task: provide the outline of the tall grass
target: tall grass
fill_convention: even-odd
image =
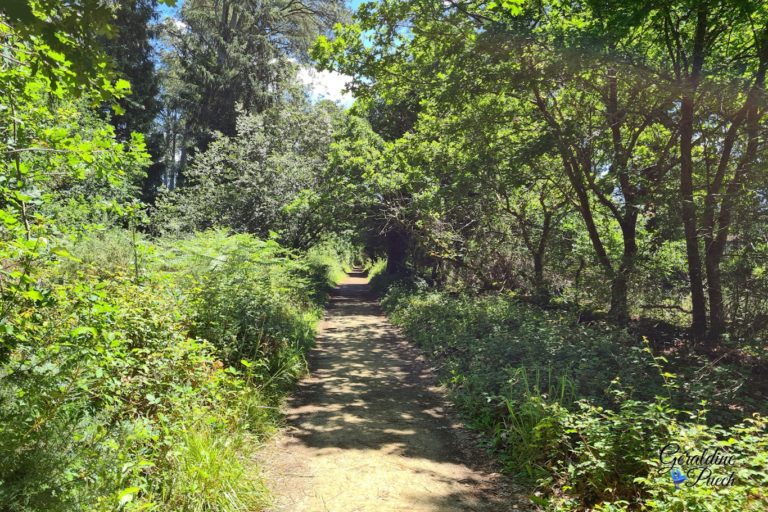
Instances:
[[[498,398],[507,411],[502,416],[502,422],[496,425],[499,430],[495,436],[505,439],[503,459],[510,470],[521,471],[530,478],[538,477],[545,473],[552,446],[558,444],[563,433],[559,416],[575,399],[575,388],[573,382],[565,375],[556,376],[550,367],[543,373],[538,367],[532,371],[522,367],[513,370],[507,387]]]
[[[223,436],[207,425],[202,425],[183,431],[176,446],[169,453],[170,468],[166,484],[163,489],[162,502],[167,509],[182,512],[217,512],[221,511],[242,512],[250,512],[263,509],[269,502],[269,496],[258,474],[253,468],[248,468],[249,461],[245,460],[243,454],[248,454],[250,450],[241,436],[235,435]]]

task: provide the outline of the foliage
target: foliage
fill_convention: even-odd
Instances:
[[[241,461],[243,450],[247,451],[245,443],[249,441],[219,435],[208,427],[203,427],[185,432],[178,446],[170,455],[172,470],[167,493],[162,500],[170,510],[183,510],[193,512],[224,510],[231,511],[248,511],[262,509],[268,502],[265,495],[265,490],[247,471],[254,471]]]
[[[140,233],[146,220],[138,195],[149,161],[141,133],[153,117],[154,87],[149,77],[136,88],[140,97],[127,99],[131,86],[116,71],[142,80],[135,68],[152,68],[148,34],[156,2],[121,5],[116,20],[110,7],[87,3],[63,4],[35,1],[4,5],[0,14],[2,167],[0,171],[0,444],[0,503],[8,511],[133,510],[252,510],[264,507],[268,497],[250,458],[254,447],[277,427],[280,399],[305,368],[304,357],[329,288],[355,253],[345,238],[314,234],[302,241],[306,250],[313,241],[323,243],[302,253],[249,235],[230,236],[221,231],[148,241]],[[302,170],[310,177],[323,163],[323,124],[299,139],[288,139],[294,127],[309,124],[308,104],[290,114],[273,112],[270,121],[248,119],[269,130],[275,148],[259,170],[264,180],[268,171]],[[293,186],[283,206],[294,208],[307,179]],[[270,223],[282,212],[263,212]],[[120,51],[121,45],[130,45],[136,52]],[[263,235],[280,226],[263,226]],[[114,40],[115,24],[124,30]]]
[[[4,324],[0,420],[3,467],[0,476],[2,501],[11,510],[112,510],[122,503],[128,509],[247,510],[264,501],[264,489],[244,460],[254,439],[267,435],[277,420],[274,409],[292,381],[305,370],[303,352],[311,341],[323,294],[339,267],[329,250],[317,249],[312,257],[293,256],[273,242],[262,242],[244,235],[231,237],[215,232],[164,247],[146,248],[140,283],[134,280],[132,237],[116,233],[72,246],[71,254],[117,255],[111,267],[100,266],[100,258],[36,272],[36,280],[45,284],[45,293],[13,304]]]
[[[291,246],[305,248],[319,241],[322,225],[311,207],[312,192],[317,188],[317,179],[327,164],[327,147],[331,142],[335,121],[341,114],[336,106],[328,102],[316,105],[297,103],[272,109],[260,114],[240,113],[237,123],[237,135],[232,137],[222,136],[211,143],[209,149],[197,157],[186,173],[186,186],[162,197],[153,221],[162,231],[180,233],[225,225],[236,232],[246,232],[265,237],[274,230]]]
[[[123,80],[113,83],[113,77],[98,38],[111,35],[113,31],[112,20],[112,7],[97,0],[88,0],[74,4],[68,3],[63,4],[55,0],[12,0],[0,9],[0,24],[3,37],[2,47],[11,51],[3,56],[4,72],[9,67],[30,67],[59,94],[88,92],[98,94],[99,98],[110,101],[116,93],[124,92],[129,84]],[[15,40],[5,39],[12,33],[19,37]]]
[[[474,426],[482,431],[508,470],[535,481],[540,491],[532,497],[535,503],[552,510],[630,510],[642,505],[658,510],[759,510],[768,503],[768,496],[760,488],[765,485],[766,419],[758,414],[728,428],[707,424],[703,408],[693,415],[672,404],[692,405],[673,375],[664,368],[667,359],[652,356],[650,347],[634,348],[626,335],[612,329],[572,324],[563,314],[541,311],[508,297],[449,296],[443,293],[417,291],[395,284],[382,301],[394,321],[438,362],[441,376],[456,403]],[[676,493],[669,477],[669,470],[660,459],[660,450],[671,441],[695,452],[719,446],[735,456],[736,484],[728,486],[709,485],[704,481]],[[714,473],[729,473],[732,468],[713,468]]]
[[[0,80],[4,84],[0,116],[2,167],[0,171],[0,218],[2,222],[0,253],[0,292],[7,306],[0,316],[0,322],[7,319],[8,307],[16,301],[40,296],[46,291],[38,288],[30,275],[32,268],[66,256],[66,251],[52,240],[61,230],[52,220],[53,215],[74,216],[81,229],[96,221],[104,213],[130,206],[133,187],[148,161],[141,136],[134,136],[128,145],[115,141],[113,128],[97,116],[91,107],[95,100],[106,97],[119,97],[129,90],[129,83],[118,81],[113,87],[107,75],[99,88],[83,87],[79,99],[72,96],[72,90],[53,80],[52,75],[78,75],[76,64],[65,60],[58,61],[54,68],[34,68],[35,63],[27,60],[28,55],[46,51],[55,54],[55,50],[38,48],[41,41],[28,34],[26,25],[10,26],[0,19],[0,37],[4,58],[0,72]]]
[[[149,136],[160,107],[157,97],[159,90],[159,83],[153,59],[152,41],[155,31],[153,26],[158,0],[131,0],[118,4],[113,24],[114,36],[105,40],[105,52],[110,56],[116,72],[131,83],[131,94],[119,102],[121,113],[114,115],[111,121],[115,128],[117,138],[122,141],[129,140],[133,132]]]
[[[542,392],[549,393],[549,382],[558,387],[562,377],[572,383],[578,393],[605,401],[610,398],[606,394],[615,376],[621,373],[628,384],[643,384],[637,392],[649,397],[660,384],[649,366],[632,346],[631,338],[624,333],[609,326],[592,326],[580,323],[568,312],[545,311],[508,296],[490,296],[479,298],[468,295],[453,295],[437,292],[412,293],[401,285],[390,289],[383,301],[394,322],[403,326],[416,342],[435,357],[444,359],[444,370],[459,379],[462,391],[457,397],[458,402],[465,399],[482,404],[483,393],[499,394],[511,381],[518,381],[520,368],[526,368],[528,378],[537,372],[548,377],[540,385]],[[638,364],[627,366],[628,360]]]
[[[380,295],[393,283],[386,273],[386,269],[387,263],[385,259],[380,258],[371,262],[368,268],[366,269],[369,280],[369,285],[373,293]]]
[[[339,265],[331,254],[314,249],[305,259],[298,259],[274,241],[260,241],[248,235],[227,236],[219,231],[206,235],[199,235],[190,240],[175,242],[169,248],[178,258],[164,258],[164,267],[173,269],[177,265],[183,266],[190,257],[192,262],[184,276],[191,281],[184,286],[194,291],[189,298],[192,314],[192,334],[206,339],[213,340],[225,361],[236,365],[243,359],[257,361],[265,366],[274,380],[285,374],[289,379],[299,373],[303,363],[301,355],[312,340],[314,323],[320,313],[314,306],[323,302],[332,280],[339,277]]]
[[[113,34],[103,41],[104,51],[108,55],[116,73],[131,83],[131,94],[118,101],[119,110],[109,116],[118,140],[126,141],[131,139],[131,134],[135,132],[143,135],[152,161],[141,184],[142,189],[141,200],[153,201],[156,187],[160,184],[160,179],[165,169],[162,157],[162,135],[156,130],[156,122],[162,106],[159,96],[161,86],[156,61],[155,41],[157,36],[158,0],[130,0],[121,2],[117,6],[113,23]]]
[[[465,2],[394,0],[362,4],[351,21],[341,1],[187,0],[158,26],[158,0],[100,1],[11,0],[0,7],[0,501],[4,510],[254,510],[268,499],[249,458],[254,446],[276,428],[278,403],[306,366],[304,356],[329,289],[351,265],[365,264],[394,321],[437,360],[454,399],[511,471],[539,484],[535,502],[550,509],[761,510],[766,504],[765,336],[768,331],[766,128],[765,76],[768,71],[768,11],[764,1],[630,2],[620,0]],[[717,445],[737,457],[736,482],[729,486],[693,485],[674,491],[657,450],[673,440],[689,450]],[[358,102],[349,110],[311,99],[299,83],[309,52],[321,68],[347,74]],[[140,197],[154,202],[150,216]]]
[[[207,0],[190,0],[183,3],[176,18],[170,18],[164,21],[162,54],[165,110],[161,118],[161,130],[166,141],[167,158],[172,175],[165,185],[176,186],[176,173],[184,171],[190,155],[206,149],[217,132],[233,138],[237,133],[237,121],[240,111],[250,114],[259,114],[270,108],[285,103],[285,97],[295,91],[296,59],[303,60],[307,47],[317,34],[344,17],[344,3],[337,0],[312,0],[300,3],[278,1],[256,2],[237,0],[222,2]]]
[[[367,200],[364,228],[379,235],[382,245],[370,247],[372,259],[385,255],[395,267],[374,275],[372,285],[382,291],[394,281],[383,301],[394,321],[435,358],[455,401],[478,428],[483,429],[509,470],[537,480],[542,491],[536,500],[552,509],[759,509],[765,507],[764,472],[751,473],[765,458],[765,419],[750,412],[763,412],[765,358],[754,350],[764,345],[763,296],[747,298],[746,290],[759,293],[762,279],[760,232],[765,230],[765,175],[760,166],[765,153],[765,74],[768,69],[768,22],[764,2],[676,2],[661,4],[629,2],[510,2],[464,3],[398,0],[361,5],[352,21],[317,41],[312,53],[322,67],[351,75],[358,102],[355,113],[373,120],[376,132],[386,140],[355,190]],[[699,485],[676,494],[652,457],[663,445],[680,437],[692,447],[730,443],[743,460],[741,479],[727,487]],[[704,397],[714,406],[710,415],[690,415]],[[653,339],[653,350],[637,347],[644,333]]]
[[[629,325],[634,316],[686,313],[693,340],[707,339],[711,344],[738,321],[739,285],[724,273],[740,240],[751,230],[743,215],[764,220],[763,181],[758,164],[766,147],[757,134],[765,128],[763,82],[768,64],[766,9],[762,3],[680,2],[662,5],[596,1],[567,6],[559,2],[454,3],[401,1],[362,5],[351,24],[335,26],[333,36],[320,37],[312,52],[322,67],[352,75],[352,87],[373,119],[393,119],[380,114],[382,106],[414,105],[395,127],[376,126],[391,141],[371,182],[398,177],[397,201],[383,194],[378,198],[379,225],[397,226],[412,268],[433,274],[432,280],[494,290],[515,288],[543,303],[560,295],[606,313],[619,325]],[[660,256],[679,263],[658,280],[646,278]]]

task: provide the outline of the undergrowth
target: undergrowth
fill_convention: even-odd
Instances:
[[[306,368],[304,356],[331,284],[340,277],[343,254],[327,243],[300,254],[286,250],[274,241],[257,240],[251,236],[209,232],[184,240],[141,241],[129,231],[113,230],[72,242],[59,261],[31,270],[36,292],[4,305],[0,334],[0,509],[11,512],[95,510],[252,511],[264,508],[269,496],[250,457],[254,449],[277,427],[280,400]]]
[[[383,294],[394,281],[394,279],[386,272],[387,264],[387,260],[382,258],[369,262],[369,263],[366,269],[369,280],[369,285],[372,292],[376,294]]]
[[[472,427],[479,429],[508,472],[533,485],[532,501],[545,510],[641,510],[704,511],[765,510],[768,506],[768,440],[765,416],[743,414],[741,420],[727,428],[718,425],[708,414],[705,396],[708,386],[698,391],[686,372],[670,373],[670,361],[653,353],[649,345],[611,326],[577,324],[566,312],[546,311],[504,295],[477,296],[430,291],[423,286],[402,283],[391,286],[382,301],[392,320],[431,356],[453,399]],[[679,466],[689,477],[678,491],[670,478],[670,457],[661,458],[661,449],[670,444],[693,454],[719,449],[733,455],[734,465],[711,465],[709,469],[683,464]],[[730,485],[717,484],[713,478],[725,478],[734,473]]]

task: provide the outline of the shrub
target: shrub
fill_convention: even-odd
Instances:
[[[396,276],[387,273],[387,259],[379,259],[370,262],[367,268],[370,289],[375,294],[380,296],[395,286],[399,286],[409,288],[413,283]]]
[[[649,402],[626,400],[615,410],[602,408],[580,401],[578,410],[567,415],[564,422],[566,436],[559,449],[558,460],[551,477],[540,483],[555,491],[550,499],[537,499],[550,510],[567,510],[593,507],[597,510],[632,510],[641,507],[652,510],[702,512],[706,511],[765,510],[768,505],[766,459],[768,440],[766,418],[756,415],[728,429],[707,425],[700,413],[689,415],[687,420],[679,421],[687,415],[669,406],[667,400],[659,398]],[[676,490],[670,476],[669,456],[662,462],[659,451],[670,443],[678,443],[683,450],[700,453],[706,448],[711,452],[716,448],[724,449],[735,461],[734,467],[713,465],[707,475],[725,479],[733,471],[733,483],[724,485],[706,482],[706,476],[697,483],[699,471],[691,466],[682,466],[690,479]]]
[[[304,351],[311,342],[325,292],[340,267],[326,248],[307,255],[290,253],[273,241],[260,241],[249,236],[210,232],[185,240],[165,240],[155,245],[116,230],[75,243],[69,252],[82,258],[31,270],[31,291],[5,303],[0,325],[0,458],[0,502],[4,511],[129,510],[234,511],[259,509],[267,497],[251,464],[244,462],[255,446],[274,429],[278,419],[275,407],[304,367]],[[137,248],[141,248],[140,273],[135,273]]]
[[[258,378],[273,385],[295,378],[304,368],[303,353],[313,338],[315,324],[320,316],[320,307],[332,285],[343,275],[337,254],[328,246],[313,248],[304,255],[297,255],[283,248],[274,241],[262,241],[247,235],[227,236],[220,232],[210,232],[174,245],[173,251],[177,259],[175,263],[164,265],[188,290],[192,334],[211,341],[228,364],[239,366],[243,359],[257,362],[249,371],[261,373]],[[185,262],[190,261],[194,272],[190,275],[185,272]]]

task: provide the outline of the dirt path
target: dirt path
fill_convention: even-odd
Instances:
[[[417,351],[401,338],[368,295],[367,280],[359,274],[352,274],[342,284],[332,300],[319,334],[317,346],[310,355],[311,376],[301,382],[298,391],[287,406],[288,428],[265,449],[262,462],[276,499],[275,511],[298,512],[480,511],[497,512],[526,509],[525,501],[510,491],[505,479],[487,469],[488,465],[477,461],[466,435],[446,415],[443,400]]]

